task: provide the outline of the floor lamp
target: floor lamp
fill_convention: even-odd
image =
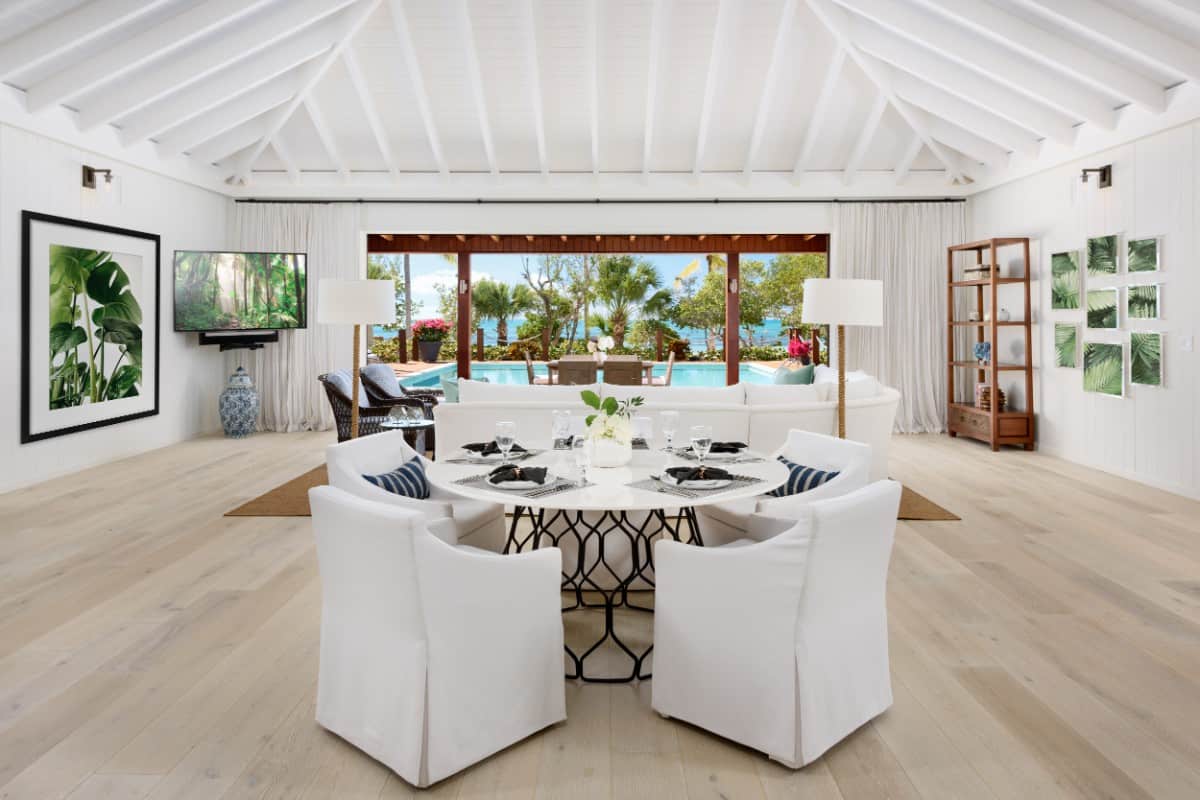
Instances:
[[[837,426],[839,438],[845,438],[845,351],[845,325],[881,327],[883,323],[883,281],[858,279],[826,279],[805,279],[803,290],[802,323],[835,325],[837,330],[837,357],[838,387]]]
[[[394,324],[396,320],[395,299],[395,286],[392,280],[367,280],[320,279],[318,287],[317,304],[317,321],[321,324],[336,325],[353,324],[353,337],[351,438],[357,438],[359,427],[359,409],[361,346],[361,325]]]

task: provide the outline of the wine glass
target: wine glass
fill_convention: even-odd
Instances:
[[[583,486],[587,484],[587,477],[588,469],[591,465],[592,453],[592,442],[587,436],[580,436],[575,438],[572,444],[572,450],[576,466],[579,472],[579,485]]]
[[[674,437],[678,428],[680,415],[678,411],[670,410],[662,412],[659,416],[663,435],[665,442],[665,449],[671,452],[673,445]]]
[[[405,422],[410,425],[415,425],[424,418],[421,410],[414,406],[405,406]]]
[[[515,440],[515,436],[516,426],[514,422],[508,421],[500,421],[495,424],[495,431],[494,440],[501,453],[504,462],[508,462],[510,452]]]
[[[399,426],[404,424],[407,418],[407,407],[403,405],[395,405],[397,406],[392,406],[388,413],[389,420],[391,424]]]
[[[571,415],[569,411],[563,410],[553,410],[552,432],[553,444],[554,449],[566,449],[567,445],[567,440],[570,434],[570,429]]]
[[[690,431],[690,441],[692,449],[697,456],[700,468],[704,468],[704,460],[712,445],[713,437],[711,426],[703,425],[693,426]]]
[[[647,416],[636,416],[632,421],[634,433],[634,437],[643,441],[647,449],[651,448],[653,437],[653,419]]]

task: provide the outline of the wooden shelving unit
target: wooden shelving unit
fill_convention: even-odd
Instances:
[[[947,354],[947,416],[948,432],[951,437],[965,436],[988,443],[995,452],[1002,445],[1018,445],[1032,451],[1035,443],[1035,420],[1033,392],[1030,243],[1027,237],[1003,237],[961,244],[947,248]],[[1021,411],[999,411],[999,392],[994,390],[990,410],[986,410],[956,400],[956,371],[965,369],[976,370],[976,383],[988,383],[995,390],[999,387],[999,372],[1024,371],[1026,408]],[[982,368],[973,360],[962,360],[956,356],[955,330],[975,328],[975,342],[991,341],[993,358]],[[1024,327],[1025,364],[999,364],[998,331],[1004,327]],[[1023,284],[1023,316],[1021,320],[1000,321],[996,319],[998,310],[998,287],[1007,284]],[[974,308],[983,319],[986,298],[989,304],[991,320],[986,321],[954,320],[956,289],[974,289]],[[985,252],[991,267],[987,278],[955,279],[954,256],[961,252],[974,252],[976,265],[983,265]],[[999,277],[998,251],[1007,247],[1022,247],[1024,274],[1019,278]]]

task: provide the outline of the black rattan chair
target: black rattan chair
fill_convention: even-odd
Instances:
[[[319,376],[334,414],[339,442],[351,439],[352,393],[351,374],[348,370],[337,370]],[[425,410],[427,406],[418,398],[398,398],[392,402],[375,404],[371,400],[364,389],[359,396],[359,437],[385,431],[381,424],[387,420],[392,408],[398,406],[416,407]],[[406,431],[406,441],[411,436],[410,444],[414,443],[418,431]]]
[[[400,384],[394,371],[388,364],[369,364],[360,369],[361,386],[365,391],[372,405],[378,406],[403,404],[408,405],[408,401],[416,400],[422,403],[426,419],[433,420],[433,407],[437,404],[442,393],[440,389],[418,394]],[[426,433],[425,443],[429,450],[435,450],[435,441],[434,432],[431,427]]]

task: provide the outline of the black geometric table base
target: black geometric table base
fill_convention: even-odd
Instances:
[[[670,517],[661,509],[631,512],[623,511],[587,511],[538,509],[516,506],[504,552],[521,552],[551,543],[555,546],[568,535],[577,543],[577,557],[568,573],[565,564],[562,576],[562,590],[574,594],[574,603],[562,609],[563,613],[583,609],[604,609],[604,634],[580,655],[568,646],[564,647],[575,668],[566,674],[567,678],[599,683],[625,683],[652,677],[643,668],[653,646],[640,653],[635,652],[620,637],[615,627],[614,610],[621,607],[651,613],[653,608],[637,605],[629,600],[630,586],[639,579],[653,589],[653,540],[662,533],[676,540],[702,544],[694,509],[683,507],[678,517]],[[628,674],[615,677],[591,675],[585,670],[585,661],[606,641],[611,641],[630,659],[631,667]],[[623,537],[629,546],[629,566],[627,570],[609,561],[610,537]],[[522,538],[517,530],[522,517],[528,517],[532,530]],[[587,602],[584,592],[600,594],[603,603]],[[616,584],[614,588],[602,588],[598,580]],[[686,538],[679,535],[686,525]],[[595,548],[589,559],[589,545]],[[646,517],[639,523],[635,517]]]

